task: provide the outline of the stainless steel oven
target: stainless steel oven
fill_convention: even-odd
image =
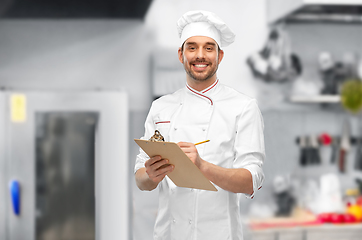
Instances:
[[[130,239],[130,204],[128,150],[128,112],[127,95],[122,92],[48,92],[26,91],[0,91],[0,234],[0,239],[13,240],[89,240]]]

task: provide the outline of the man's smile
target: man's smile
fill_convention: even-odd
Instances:
[[[205,70],[208,66],[208,64],[202,63],[203,64],[199,63],[195,63],[197,64],[192,64],[192,65],[196,71],[200,71]]]

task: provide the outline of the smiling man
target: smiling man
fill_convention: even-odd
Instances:
[[[256,191],[261,188],[264,178],[262,167],[265,156],[263,131],[264,127],[262,116],[255,100],[220,83],[217,77],[217,69],[224,56],[224,52],[221,48],[226,47],[234,41],[235,35],[227,25],[213,13],[204,11],[192,11],[184,14],[177,23],[179,34],[181,40],[178,52],[179,61],[183,64],[186,74],[186,87],[172,94],[161,97],[153,102],[145,123],[145,133],[143,139],[149,139],[157,129],[161,133],[166,141],[177,142],[180,147],[191,160],[214,185],[218,190],[217,192],[177,187],[166,175],[174,170],[174,166],[168,164],[168,160],[158,156],[150,158],[141,150],[136,160],[135,171],[135,177],[137,185],[141,190],[152,190],[159,187],[159,209],[154,232],[154,239],[168,240],[173,239],[217,240],[230,239],[242,239],[242,229],[239,206],[239,192],[249,198],[253,198]],[[210,142],[195,146],[196,143],[210,138]]]
[[[196,90],[201,90],[209,86],[216,81],[216,74],[219,64],[223,58],[224,52],[220,50],[216,42],[212,38],[204,36],[194,36],[186,40],[183,45],[178,51],[179,59],[181,63],[183,63],[185,70],[187,74],[187,82],[191,87],[195,87]],[[196,89],[196,85],[198,86]]]

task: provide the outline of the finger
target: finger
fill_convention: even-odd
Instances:
[[[162,181],[162,179],[168,174],[173,171],[174,167],[173,165],[169,165],[165,167],[153,172],[148,176],[153,180],[151,181],[158,182]]]
[[[154,163],[150,166],[152,169],[157,170],[163,167],[165,167],[169,166],[169,160],[167,159],[163,159],[161,160],[160,160]]]
[[[181,150],[185,151],[183,152],[190,151],[190,146],[180,145],[182,146],[179,146]]]
[[[162,175],[164,176],[168,174],[173,171],[174,167],[174,165],[167,165],[169,166],[165,166],[161,168],[156,171],[156,177],[162,176]]]
[[[190,153],[195,152],[195,150],[191,148],[180,148],[186,153]]]
[[[189,154],[196,154],[197,153],[197,149],[194,147],[182,147],[181,149],[184,153]]]
[[[160,160],[155,162],[151,165],[146,167],[146,171],[150,178],[154,177],[158,175],[157,171],[162,168],[169,166],[170,166],[168,159],[162,159]]]
[[[150,166],[156,162],[160,160],[161,160],[161,156],[155,156],[153,157],[152,157],[148,160],[145,162],[145,166],[147,167]]]
[[[185,147],[189,147],[193,145],[192,143],[186,142],[178,142],[177,144],[180,148]]]
[[[195,145],[193,143],[187,142],[181,142],[177,143],[178,145],[181,149],[185,148],[185,149],[189,148],[192,149],[196,149]]]

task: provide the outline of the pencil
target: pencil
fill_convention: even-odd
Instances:
[[[209,140],[204,140],[206,141],[202,141],[194,144],[195,145],[197,145],[211,141]]]

